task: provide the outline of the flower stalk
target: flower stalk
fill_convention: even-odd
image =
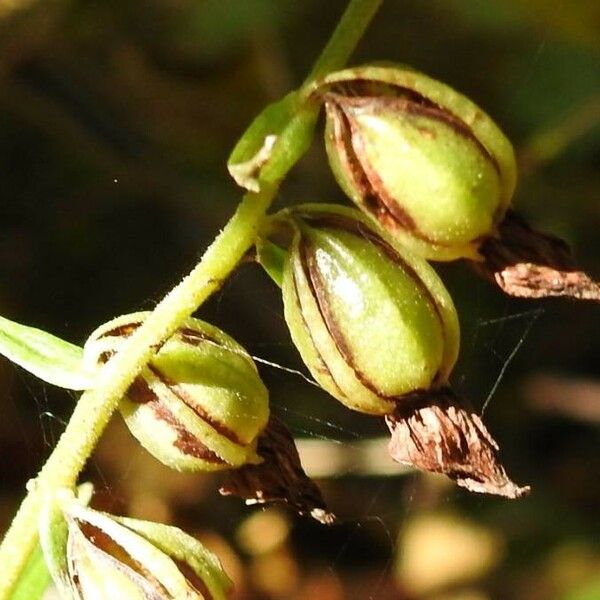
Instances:
[[[37,521],[46,490],[74,486],[81,471],[123,395],[154,353],[154,348],[170,336],[184,319],[188,318],[210,295],[216,291],[253,243],[265,215],[278,189],[279,183],[293,165],[288,161],[278,161],[278,152],[282,153],[287,149],[275,146],[271,158],[262,168],[259,175],[260,191],[247,193],[231,219],[209,247],[196,267],[161,301],[122,349],[103,368],[94,388],[85,392],[81,397],[65,430],[52,454],[36,478],[30,482],[27,495],[15,517],[0,547],[0,563],[4,569],[0,581],[0,599],[8,599],[37,541]],[[309,74],[308,81],[331,70],[343,67],[383,0],[351,0],[329,41]],[[318,110],[316,106],[307,108],[298,118],[304,122],[314,121]],[[277,164],[277,169],[270,166]]]

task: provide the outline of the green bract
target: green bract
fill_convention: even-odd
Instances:
[[[452,260],[459,257],[478,258],[477,248],[484,238],[493,235],[510,202],[516,182],[516,167],[512,145],[490,118],[471,101],[444,84],[409,69],[389,66],[365,66],[333,73],[313,85],[313,92],[323,98],[326,108],[326,148],[334,174],[347,195],[366,213],[398,240],[423,257],[436,260]]]
[[[0,316],[0,354],[47,382],[65,388],[79,390],[92,386],[94,371],[86,372],[82,360],[82,349],[51,334],[39,329],[20,324]]]
[[[257,438],[267,424],[269,412],[267,391],[250,356],[238,343],[217,328],[197,319],[189,318],[161,347],[132,385],[120,405],[120,410],[133,435],[160,461],[179,470],[214,470],[240,466],[245,463],[261,462],[256,453]],[[92,364],[104,363],[140,325],[147,313],[135,313],[119,317],[101,326],[90,337],[84,346],[84,360]]]
[[[280,100],[269,105],[257,116],[237,143],[228,160],[228,170],[238,185],[253,192],[260,192],[264,183],[271,184],[280,180],[291,167],[306,152],[312,140],[317,116],[309,106],[301,106],[297,92],[291,92]]]
[[[75,500],[67,498],[48,501],[40,515],[40,540],[43,552],[56,586],[63,597],[80,600],[97,599],[109,599],[206,600],[224,600],[231,585],[217,558],[195,539],[176,528],[158,523],[114,516],[85,507]]]
[[[458,320],[451,298],[439,278],[426,262],[379,235],[356,210],[326,205],[306,205],[285,213],[295,230],[294,239],[284,266],[282,286],[285,318],[294,342],[307,366],[320,385],[347,406],[362,412],[377,414],[389,413],[403,396],[419,390],[445,385],[457,357],[459,342]]]

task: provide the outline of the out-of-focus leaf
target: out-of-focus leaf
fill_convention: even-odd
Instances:
[[[592,582],[586,585],[584,585],[578,589],[570,592],[563,596],[563,600],[598,600],[600,597],[600,577]]]
[[[186,14],[187,18],[181,32],[181,44],[190,45],[190,39],[197,50],[206,55],[217,56],[234,44],[247,37],[250,32],[272,27],[288,13],[297,11],[297,3],[290,0],[280,0],[276,3],[269,0],[245,0],[241,2],[237,0],[206,0],[202,2],[192,3],[193,9]]]
[[[596,47],[600,46],[600,37],[598,33],[600,26],[600,3],[587,0],[571,0],[567,2],[560,0],[512,0],[530,19],[545,29],[549,27],[567,37],[579,42],[583,41]]]
[[[571,111],[596,95],[600,87],[600,64],[596,55],[586,51],[585,47],[566,43],[561,40],[541,38],[539,43],[534,44],[531,49],[536,52],[535,59],[521,65],[516,85],[505,87],[506,102],[510,103],[510,115],[525,131],[534,132],[562,122]]]
[[[526,23],[521,10],[512,3],[501,0],[490,0],[484,3],[473,2],[472,0],[438,0],[434,4],[437,11],[450,10],[456,15],[467,25],[478,31],[498,32],[505,35],[511,31],[521,31],[525,29]]]
[[[46,382],[68,389],[81,390],[90,387],[92,378],[91,374],[84,370],[82,363],[82,349],[42,330],[16,323],[0,316],[0,353]]]

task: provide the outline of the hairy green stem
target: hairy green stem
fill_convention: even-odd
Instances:
[[[53,452],[35,480],[28,485],[29,492],[16,515],[0,549],[0,563],[2,570],[0,581],[0,598],[7,599],[37,540],[37,515],[46,494],[61,487],[73,488],[78,476],[115,409],[135,377],[153,354],[153,347],[173,333],[179,324],[193,312],[220,284],[233,269],[253,242],[259,225],[273,197],[274,187],[267,187],[261,194],[246,194],[234,216],[208,249],[200,262],[187,277],[166,296],[132,336],[124,348],[105,365],[94,388],[84,393],[79,400],[66,428]]]
[[[102,369],[95,387],[82,395],[64,432],[50,457],[36,478],[28,486],[28,494],[16,515],[0,547],[0,600],[9,598],[23,568],[37,541],[37,526],[38,514],[46,494],[63,487],[72,488],[120,400],[137,375],[153,354],[153,348],[171,335],[182,321],[189,316],[219,287],[253,243],[259,228],[278,189],[278,184],[292,165],[285,164],[279,173],[269,172],[259,193],[247,193],[233,217],[207,250],[198,265],[157,306],[119,352]],[[330,70],[342,68],[383,0],[351,0],[337,27],[311,72],[309,80]],[[318,108],[314,107],[306,110],[295,118],[307,123],[314,122]]]

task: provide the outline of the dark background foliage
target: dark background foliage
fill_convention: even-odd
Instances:
[[[153,306],[195,263],[202,251],[231,214],[241,195],[224,168],[229,150],[252,117],[267,103],[301,82],[345,5],[344,1],[290,0],[0,0],[0,313],[79,343],[100,323],[116,315]],[[167,520],[195,532],[220,554],[237,583],[236,598],[461,599],[594,600],[600,598],[600,452],[599,306],[565,301],[527,302],[506,298],[461,263],[439,268],[456,300],[462,321],[463,347],[454,382],[479,407],[501,377],[485,416],[514,480],[532,484],[532,496],[515,502],[470,495],[435,477],[412,474],[376,475],[389,463],[382,448],[362,466],[331,467],[340,454],[361,448],[360,440],[385,435],[381,421],[347,411],[294,375],[264,366],[261,371],[270,388],[273,407],[299,437],[322,442],[306,458],[309,472],[336,471],[320,482],[332,508],[348,521],[327,529],[279,510],[245,509],[238,500],[218,497],[216,478],[173,474],[148,457],[115,418],[86,473],[100,491],[98,505],[142,517]],[[583,0],[431,0],[387,1],[360,46],[353,61],[389,60],[412,65],[466,93],[493,115],[516,145],[522,174],[514,205],[536,226],[566,238],[589,273],[600,276],[600,4]],[[62,429],[77,397],[42,384],[2,359],[0,363],[0,528],[7,526],[29,478],[33,477]],[[232,334],[255,355],[292,368],[303,369],[282,323],[280,295],[258,268],[244,264],[198,314]],[[284,184],[277,206],[299,201],[345,201],[328,170],[319,139]]]

